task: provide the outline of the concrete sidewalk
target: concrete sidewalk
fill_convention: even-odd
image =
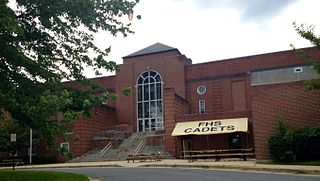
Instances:
[[[320,166],[313,166],[291,165],[285,165],[263,164],[259,164],[254,161],[220,161],[216,162],[212,160],[201,160],[189,163],[187,160],[178,159],[166,160],[167,159],[157,162],[148,162],[150,161],[142,162],[138,162],[132,163],[131,160],[129,164],[127,161],[119,161],[97,162],[92,162],[70,163],[49,164],[43,165],[39,165],[19,166],[16,168],[61,168],[84,167],[180,167],[184,168],[188,167],[193,168],[219,169],[247,170],[257,171],[278,172],[288,173],[303,174],[307,174],[320,175]]]

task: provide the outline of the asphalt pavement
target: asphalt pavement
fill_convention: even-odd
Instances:
[[[119,161],[97,162],[90,162],[68,163],[51,164],[41,165],[32,165],[20,166],[17,168],[68,168],[91,167],[123,167],[127,168],[146,167],[174,167],[187,168],[185,167],[191,168],[222,169],[245,170],[258,171],[281,172],[286,173],[305,174],[320,175],[320,166],[314,166],[292,165],[285,165],[263,164],[258,164],[255,160],[245,161],[220,161],[216,162],[213,160],[201,160],[189,163],[187,160],[179,159],[167,159],[157,162],[148,162],[150,161],[142,162],[138,162],[132,163],[134,162],[127,163],[127,161]]]
[[[100,179],[108,181],[172,181],[170,180],[179,181],[199,181],[197,180],[206,181],[243,181],[241,180],[250,181],[268,181],[273,180],[278,181],[320,181],[320,176],[300,175],[290,174],[268,173],[255,172],[239,171],[225,171],[221,170],[201,169],[179,168],[98,168],[92,167],[90,168],[47,168],[46,170],[54,171],[59,171],[77,173],[84,174],[91,177]]]

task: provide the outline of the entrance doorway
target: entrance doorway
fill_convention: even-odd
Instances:
[[[192,139],[189,135],[188,137],[182,137],[182,144],[183,158],[185,154],[183,154],[189,151],[192,151]]]
[[[142,119],[144,120],[139,120],[139,124],[138,126],[139,130],[137,131],[141,132],[145,132],[152,131],[161,130],[161,127],[157,127],[157,126],[161,126],[162,125],[158,123],[160,122],[157,123],[156,119]]]
[[[160,74],[154,71],[149,70],[141,74],[138,78],[136,88],[137,86],[137,132],[145,132],[163,130],[164,126],[163,119],[163,100],[162,85],[163,83]]]
[[[240,133],[230,133],[229,136],[229,148],[232,149],[241,149],[241,137]]]

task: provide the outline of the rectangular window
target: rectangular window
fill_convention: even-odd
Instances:
[[[155,84],[150,84],[150,100],[155,100],[156,99],[155,92]]]
[[[60,144],[60,147],[65,149],[65,150],[69,152],[70,151],[70,147],[69,142],[64,142]]]
[[[157,101],[151,101],[150,104],[150,117],[153,118],[157,117],[156,102]]]
[[[156,120],[155,119],[151,119],[151,131],[155,131],[156,129]]]
[[[138,88],[138,101],[142,101],[142,89],[143,91],[142,85],[139,85]]]
[[[204,114],[205,112],[205,100],[199,100],[199,112],[200,114]]]
[[[32,147],[32,156],[36,156],[36,147],[34,144]],[[28,156],[30,156],[30,146],[28,149]]]
[[[144,96],[144,101],[148,101],[149,99],[149,85],[148,84],[144,85],[143,89],[144,88],[143,92]]]
[[[139,120],[139,126],[138,124],[139,129],[138,127],[139,131],[139,132],[143,132],[144,128],[143,130],[143,120]]]
[[[162,117],[162,101],[160,100],[161,101],[157,101],[157,117]]]
[[[143,104],[142,103],[138,103],[138,118],[143,118]]]
[[[156,86],[156,96],[157,94],[156,99],[161,99],[162,98],[161,91],[162,93],[162,88],[161,90],[162,86],[161,83],[157,83]]]
[[[144,102],[144,118],[149,118],[149,112],[150,114],[149,109],[149,102]]]

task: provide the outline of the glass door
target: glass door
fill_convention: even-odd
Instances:
[[[139,76],[136,87],[137,87],[137,128],[138,132],[144,132],[160,130],[164,129],[163,115],[162,94],[162,85],[163,83],[161,79],[160,74],[154,71],[146,71]]]

